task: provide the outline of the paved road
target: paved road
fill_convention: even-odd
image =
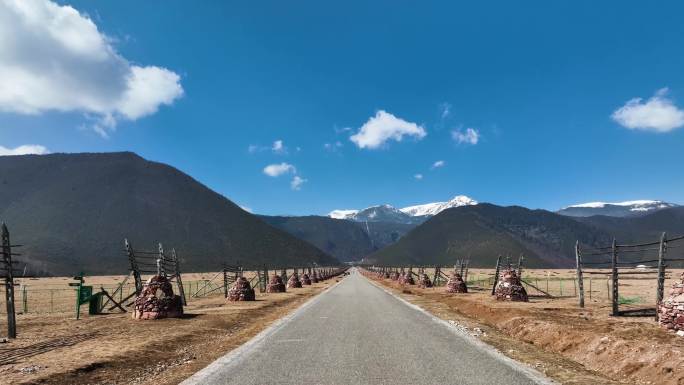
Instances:
[[[458,384],[530,384],[549,383],[540,376],[512,361],[502,358],[480,343],[473,343],[472,338],[464,337],[452,327],[409,305],[371,283],[355,270],[351,275],[329,290],[316,297],[293,314],[242,347],[222,358],[184,382],[184,385],[201,384],[267,385],[280,384],[315,385],[350,384],[433,384],[437,385]]]

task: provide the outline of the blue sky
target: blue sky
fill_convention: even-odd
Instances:
[[[52,59],[64,64],[67,80],[36,85],[38,92],[22,92],[33,81],[18,82],[9,98],[0,87],[0,146],[8,151],[23,145],[40,145],[50,152],[133,151],[150,160],[171,164],[241,205],[264,214],[324,214],[334,209],[361,208],[380,203],[402,206],[445,200],[462,193],[484,202],[555,210],[569,204],[599,200],[660,199],[684,204],[684,180],[679,173],[684,162],[684,4],[673,0],[649,7],[647,3],[626,1],[432,2],[300,2],[156,1],[103,1],[58,1],[79,11],[69,15],[77,21],[90,20],[103,42],[79,41],[86,33],[64,34],[68,55],[49,42],[64,31],[16,23],[0,26],[0,48],[14,42],[16,46],[0,56],[0,76],[4,82],[15,77],[7,69],[19,65],[34,77],[55,69],[42,65]],[[12,0],[0,0],[0,21],[13,15]],[[64,9],[49,6],[33,16],[48,18]],[[47,0],[30,0],[42,8]],[[101,59],[91,51],[109,52]],[[21,10],[30,20],[33,10]],[[44,44],[28,53],[30,45]],[[13,34],[15,26],[26,33]]]

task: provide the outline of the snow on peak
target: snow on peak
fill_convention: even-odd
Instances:
[[[414,217],[427,217],[436,215],[442,211],[454,207],[458,207],[478,204],[478,202],[464,195],[458,195],[449,201],[443,202],[437,202],[418,205],[398,209],[390,205],[385,204],[368,207],[362,210],[335,210],[330,212],[328,216],[335,219],[344,219],[358,221],[384,221],[408,223],[413,223],[417,220],[425,220],[420,218],[411,218]]]
[[[568,208],[603,208],[608,205],[614,206],[629,207],[631,211],[646,211],[658,208],[664,208],[671,207],[671,204],[666,203],[662,201],[656,200],[632,200],[634,201],[614,202],[591,202],[579,204],[568,206]]]
[[[327,215],[331,218],[336,219],[348,219],[352,217],[360,211],[358,210],[333,210]]]
[[[437,202],[419,205],[411,206],[400,209],[400,211],[412,216],[433,216],[449,208],[478,204],[478,202],[469,197],[463,195],[459,195],[446,202]]]

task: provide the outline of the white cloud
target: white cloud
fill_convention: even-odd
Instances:
[[[438,168],[445,166],[446,162],[442,160],[437,160],[439,161],[434,162],[432,166],[431,165],[431,169],[435,169]]]
[[[306,183],[308,180],[300,177],[300,176],[295,175],[292,180],[290,184],[292,190],[298,191],[302,189],[301,188],[302,184]]]
[[[611,118],[619,124],[629,129],[660,132],[665,133],[684,126],[684,110],[680,109],[674,105],[673,101],[667,97],[668,89],[664,88],[657,91],[656,94],[643,103],[641,98],[634,98],[628,101],[625,105],[613,112]]]
[[[279,154],[283,154],[287,152],[287,150],[284,145],[282,140],[276,140],[272,145],[271,149],[274,153]]]
[[[296,173],[296,168],[292,165],[284,162],[279,164],[273,164],[266,166],[263,170],[264,174],[272,177],[276,177],[280,176],[284,174],[292,173]]]
[[[116,52],[111,39],[104,35],[90,18],[68,5],[62,6],[48,0],[0,0],[0,80],[0,111],[22,114],[40,114],[47,111],[80,112],[96,119],[94,129],[104,136],[115,129],[117,122],[122,119],[135,120],[155,113],[161,105],[168,105],[184,94],[179,75],[165,68],[154,66],[141,66],[133,64]]]
[[[248,213],[253,213],[253,210],[249,207],[245,206],[241,206],[239,207],[245,211],[250,212]]]
[[[41,155],[49,153],[46,147],[39,145],[22,145],[15,148],[7,148],[0,145],[0,156],[17,155],[27,155],[32,154]]]
[[[423,175],[419,173],[417,174],[415,174],[414,177],[416,180],[421,180],[423,179]]]
[[[476,145],[479,141],[480,135],[478,130],[471,128],[466,128],[465,132],[458,130],[453,130],[451,133],[453,140],[460,144],[467,144]]]
[[[283,140],[276,140],[269,146],[263,146],[254,144],[248,145],[248,152],[252,154],[260,152],[269,151],[273,152],[274,154],[278,154],[280,155],[288,153],[288,149],[284,144]],[[301,151],[301,148],[295,147],[297,152]]]
[[[445,119],[451,114],[451,110],[452,106],[450,103],[445,102],[445,103],[440,104],[440,117],[441,119]]]
[[[350,127],[345,127],[339,128],[335,126],[334,129],[335,133],[338,134],[344,133],[347,132],[352,131],[352,128]]]
[[[422,139],[427,135],[425,129],[417,124],[400,119],[389,113],[380,109],[373,118],[372,116],[359,130],[356,134],[350,136],[350,140],[360,148],[377,149],[390,140],[401,141],[404,136],[412,136],[418,139]]]
[[[333,143],[324,143],[323,147],[327,150],[332,152],[336,152],[338,150],[343,147],[343,144],[339,141],[337,141]]]

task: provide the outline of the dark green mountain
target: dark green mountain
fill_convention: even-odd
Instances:
[[[123,251],[123,240],[126,236],[135,248],[156,249],[156,242],[162,242],[167,249],[174,247],[180,255],[184,271],[209,271],[218,269],[222,263],[239,261],[252,266],[266,263],[270,266],[337,263],[335,259],[313,246],[269,225],[175,168],[146,160],[132,153],[106,153],[102,154],[56,154],[40,156],[14,156],[0,157],[0,221],[7,222],[14,243],[23,244],[21,259],[36,271],[57,275],[70,274],[80,271],[90,274],[126,273],[127,261]]]
[[[262,220],[316,246],[320,249],[342,261],[351,261],[358,260],[377,250],[366,232],[357,223],[346,220],[335,219],[327,217],[317,216],[288,217],[282,216],[259,216]]]
[[[380,249],[396,242],[405,234],[417,225],[411,224],[380,222],[358,222],[342,219],[336,219],[319,216],[304,216],[294,217],[276,216],[260,216],[264,221],[318,247],[320,249],[342,261],[357,261]]]
[[[543,210],[531,210],[521,207],[502,207],[488,204],[447,209],[411,231],[397,242],[371,255],[368,259],[368,263],[387,264],[441,264],[446,265],[453,264],[457,258],[470,257],[472,267],[493,267],[499,254],[513,256],[515,261],[522,252],[526,258],[525,265],[529,267],[565,267],[574,265],[574,247],[576,240],[588,245],[604,244],[611,239],[609,234],[589,224],[580,223],[574,219]]]
[[[397,242],[402,237],[417,226],[417,223],[405,224],[407,223],[381,222],[355,222],[355,224],[365,230],[369,234],[375,248],[376,249],[381,249]]]
[[[674,236],[684,235],[684,206],[678,206],[664,209],[639,217],[628,217],[624,218],[604,216],[595,216],[579,218],[575,218],[577,221],[595,226],[607,232],[616,237],[618,243],[640,243],[658,240],[663,232],[667,232],[671,237]]]

